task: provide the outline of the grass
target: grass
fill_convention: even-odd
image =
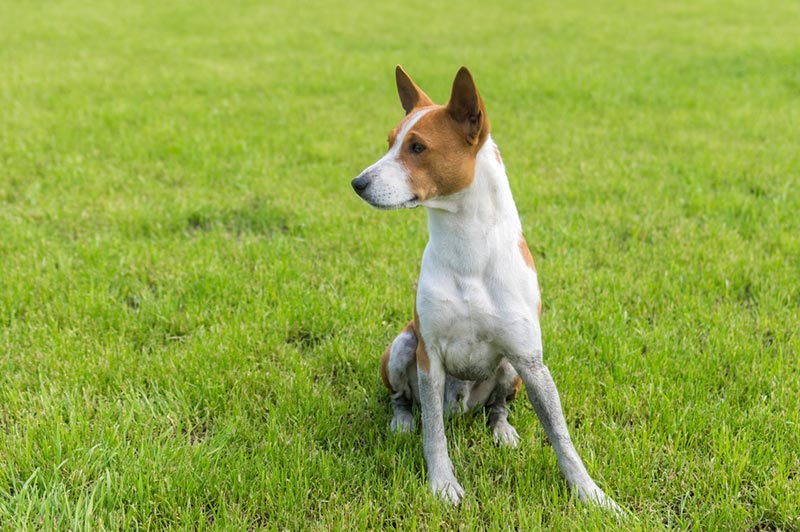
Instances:
[[[0,528],[8,530],[70,529],[317,530],[800,530],[800,216],[800,9],[796,2],[463,2],[449,6],[415,1],[375,6],[329,2],[119,2],[79,0],[0,1],[0,446]],[[561,480],[555,458],[529,405],[517,401],[511,416],[524,441],[518,451],[495,448],[480,413],[447,424],[451,454],[468,496],[460,509],[447,508],[427,494],[420,438],[388,436],[389,404],[378,375],[378,355],[411,314],[415,279],[427,232],[424,210],[386,213],[371,210],[351,192],[348,180],[383,153],[385,135],[402,116],[393,85],[393,65],[400,62],[436,101],[443,101],[458,65],[467,64],[479,82],[544,288],[545,357],[558,385],[575,444],[598,482],[635,516],[622,522],[578,505]]]

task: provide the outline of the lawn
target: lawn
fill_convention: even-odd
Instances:
[[[800,531],[800,3],[786,1],[568,2],[350,3],[343,2],[0,0],[0,530],[609,530]],[[396,438],[389,434],[390,406],[378,373],[380,353],[412,314],[415,282],[427,234],[425,209],[397,212],[373,211],[352,192],[349,180],[384,152],[386,135],[403,115],[393,84],[397,62],[437,101],[444,102],[457,67],[469,66],[482,92],[543,287],[545,359],[557,383],[572,436],[593,477],[630,515],[622,520],[582,507],[563,482],[551,448],[529,404],[517,400],[510,415],[523,440],[517,451],[495,447],[481,411],[446,424],[451,456],[467,495],[461,507],[452,509],[428,495],[420,434]]]

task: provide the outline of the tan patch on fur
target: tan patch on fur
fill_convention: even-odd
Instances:
[[[418,340],[416,353],[417,369],[428,373],[430,370],[430,362],[424,341],[421,336],[419,325],[419,317],[415,306],[413,326]]]
[[[516,397],[521,389],[522,385],[522,380],[520,376],[516,376],[512,384],[512,391],[506,398],[507,402],[513,401]]]
[[[404,126],[416,113],[418,111],[424,110],[427,107],[419,107],[412,110],[412,112],[402,119],[388,135],[388,141],[389,149],[391,149],[395,143],[397,139],[398,133],[402,130]]]
[[[417,367],[418,369],[427,373],[430,371],[430,361],[428,357],[425,344],[423,340],[419,338],[416,354]]]
[[[414,109],[421,107],[432,105],[433,103],[430,99],[413,81],[400,65],[397,65],[395,72],[396,82],[399,96],[402,105],[407,114],[412,113]]]
[[[494,154],[496,159],[498,163],[502,165],[503,163],[501,155],[498,147],[496,146],[494,146]]]
[[[523,235],[520,235],[520,239],[518,245],[523,258],[526,264],[536,273],[536,268],[531,254],[526,241]]]
[[[399,96],[408,116],[389,133],[388,140],[390,149],[396,144],[398,134],[409,119],[422,109],[429,109],[428,113],[421,117],[405,135],[397,159],[408,172],[410,188],[420,203],[438,196],[446,196],[467,188],[474,180],[475,160],[478,152],[488,137],[491,128],[482,100],[472,77],[465,67],[460,68],[454,80],[450,98],[446,106],[435,105],[398,64],[396,75]],[[410,148],[417,142],[426,148],[418,153]]]
[[[468,187],[474,178],[475,161],[480,145],[469,145],[465,139],[461,126],[452,117],[444,106],[438,106],[419,119],[404,137],[398,158],[409,174],[411,188],[420,202],[439,196],[452,194]],[[411,148],[417,142],[426,147],[422,153],[414,153]]]
[[[536,269],[533,258],[527,245],[527,243],[523,235],[520,233],[519,248],[522,256],[527,266],[531,268],[532,271],[536,272]],[[541,292],[540,295],[537,310],[538,315],[541,316],[542,312],[542,303]]]

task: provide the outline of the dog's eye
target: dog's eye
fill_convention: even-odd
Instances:
[[[419,154],[425,151],[426,147],[422,144],[418,143],[415,142],[410,145],[410,150],[414,153]]]

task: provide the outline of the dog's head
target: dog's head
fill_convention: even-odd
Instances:
[[[411,79],[398,64],[396,71],[397,90],[407,116],[388,134],[389,151],[352,181],[352,185],[357,194],[371,205],[381,209],[413,208],[434,198],[452,194],[468,187],[473,181],[477,153],[489,134],[489,124],[483,103],[470,72],[464,66],[458,71],[454,80],[449,102],[443,106],[435,104]]]

